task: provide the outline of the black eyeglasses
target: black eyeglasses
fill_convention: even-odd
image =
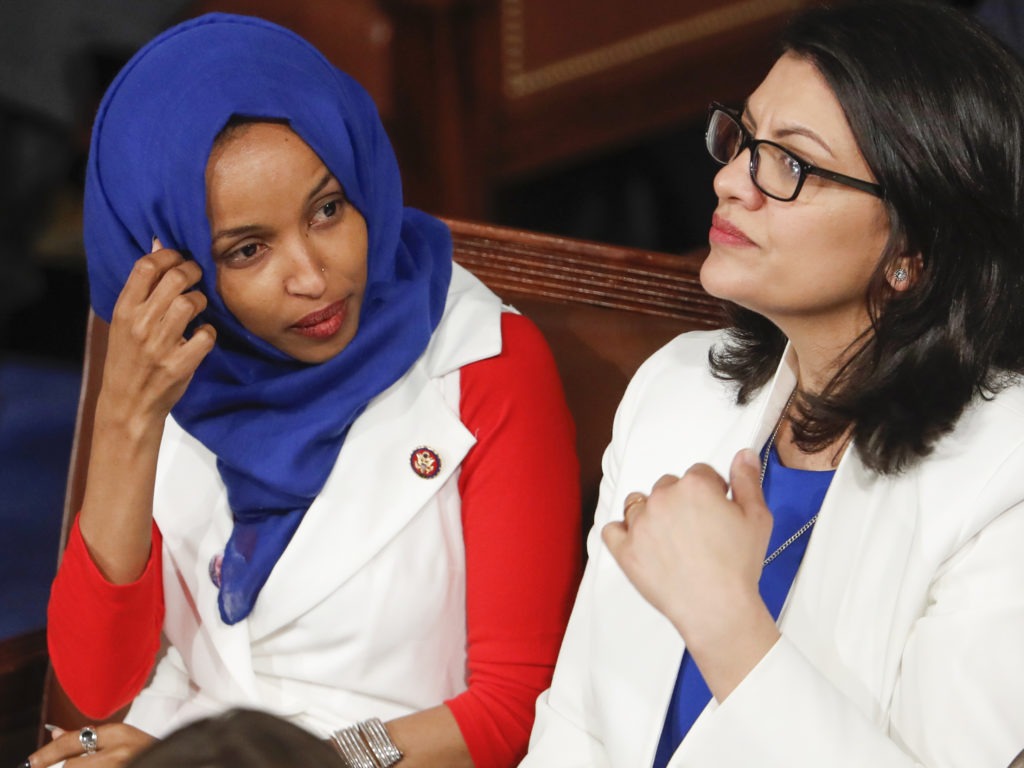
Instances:
[[[709,108],[706,136],[706,146],[712,158],[722,165],[728,164],[746,149],[750,148],[749,172],[754,185],[767,196],[785,202],[794,200],[799,194],[808,175],[814,175],[884,198],[884,188],[880,185],[814,166],[783,147],[771,141],[755,139],[743,125],[739,114],[714,101]]]

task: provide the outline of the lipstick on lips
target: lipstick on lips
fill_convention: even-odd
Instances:
[[[300,334],[315,339],[325,339],[334,335],[341,327],[346,315],[346,301],[337,301],[302,318],[290,327]]]
[[[750,246],[755,244],[742,231],[717,214],[713,214],[711,228],[709,232],[709,242],[713,244],[744,246]]]

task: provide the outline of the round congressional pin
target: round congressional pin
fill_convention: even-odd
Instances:
[[[219,553],[210,558],[209,566],[208,566],[211,582],[219,589],[221,585],[221,574],[223,559],[223,555]]]
[[[410,463],[413,470],[420,478],[429,479],[436,477],[439,473],[441,468],[441,460],[437,452],[427,447],[419,447],[413,451],[410,457]]]

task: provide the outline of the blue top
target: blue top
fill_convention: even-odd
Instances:
[[[152,237],[194,259],[204,271],[199,288],[210,301],[200,320],[216,327],[218,341],[171,412],[179,424],[215,454],[235,521],[224,555],[219,606],[223,621],[233,624],[249,614],[262,587],[332,469],[351,425],[370,400],[398,380],[424,351],[443,313],[452,269],[450,232],[442,222],[404,206],[396,159],[370,96],[352,79],[334,67],[308,43],[284,28],[250,17],[212,13],[173,27],[142,48],[128,63],[106,92],[93,128],[85,189],[84,230],[92,306],[107,321],[136,260],[151,250]],[[256,120],[282,120],[313,149],[343,187],[346,196],[365,219],[368,231],[367,282],[356,337],[330,361],[314,366],[298,362],[249,332],[234,318],[218,295],[206,206],[205,169],[216,137],[234,116]]]
[[[815,471],[787,468],[780,463],[777,450],[773,444],[770,451],[767,469],[762,486],[768,507],[773,513],[774,521],[767,554],[773,553],[808,522],[819,511],[835,471]],[[710,700],[711,694],[700,672],[688,651],[683,656],[653,765],[657,768],[664,768],[694,722]],[[772,616],[777,620],[811,537],[812,529],[804,533],[764,567],[759,584],[760,593]]]

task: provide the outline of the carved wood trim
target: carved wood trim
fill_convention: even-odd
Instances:
[[[525,67],[525,0],[501,0],[501,33],[503,76],[503,90],[507,98],[514,99],[525,97],[624,65],[646,57],[739,27],[793,11],[807,4],[806,0],[743,0],[685,18],[583,53],[571,56],[531,70]]]
[[[503,298],[542,298],[556,302],[585,304],[680,319],[699,327],[716,328],[722,326],[724,318],[720,302],[704,292],[699,282],[699,271],[705,252],[697,251],[676,256],[462,221],[446,220],[453,233],[455,260],[468,268]]]

